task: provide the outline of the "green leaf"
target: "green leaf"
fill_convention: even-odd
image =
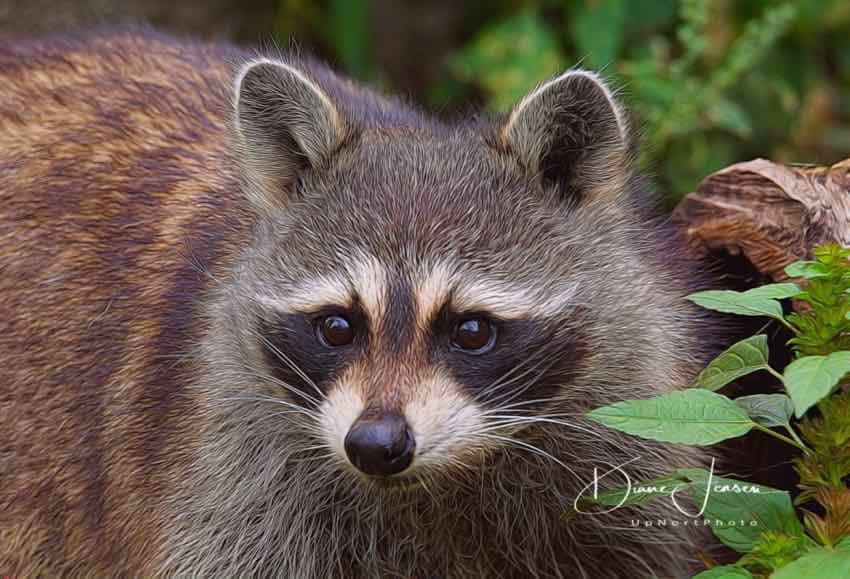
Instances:
[[[689,295],[687,299],[704,308],[721,312],[749,316],[765,316],[783,320],[782,306],[777,300],[757,296],[748,295],[744,292],[740,292],[729,290],[708,290]]]
[[[626,0],[607,0],[603,2],[582,2],[578,8],[578,13],[568,20],[571,24],[572,36],[576,44],[579,58],[583,59],[590,67],[597,68],[605,67],[613,62],[619,54],[623,43],[626,19],[628,10]]]
[[[789,397],[783,394],[757,394],[736,398],[735,402],[747,412],[748,416],[756,422],[767,427],[788,426],[795,407]]]
[[[761,298],[784,299],[793,297],[801,293],[802,289],[795,283],[775,283],[761,286],[746,291],[743,295]]]
[[[691,389],[670,393],[649,399],[624,401],[596,409],[587,414],[588,418],[609,427],[631,434],[660,441],[699,445],[711,445],[726,439],[743,435],[753,427],[754,423],[740,407],[727,397],[702,389]]]
[[[753,577],[751,573],[744,568],[731,565],[726,565],[722,566],[717,566],[702,572],[694,576],[692,579],[749,579]]]
[[[771,579],[847,579],[850,575],[850,552],[841,550],[816,549],[807,553],[799,559],[780,569],[771,575]]]
[[[799,529],[792,535],[787,533],[772,531],[765,531],[760,534],[757,545],[736,562],[736,565],[744,566],[748,568],[774,570],[783,567],[796,560],[818,544],[806,534],[799,534]]]
[[[824,264],[814,261],[797,261],[787,266],[784,271],[790,277],[801,277],[807,279],[814,279],[829,276],[829,268]]]
[[[760,535],[767,530],[795,536],[803,536],[804,532],[795,512],[789,493],[761,485],[713,475],[709,477],[709,471],[698,469],[685,469],[679,472],[692,480],[689,491],[698,508],[706,505],[702,517],[710,522],[712,531],[723,543],[739,552],[745,553],[753,550],[758,543]]]
[[[808,409],[830,394],[840,381],[850,370],[850,351],[840,351],[824,356],[805,356],[794,361],[786,367],[783,376],[785,387],[794,404],[795,413],[798,418],[802,417]]]
[[[760,334],[737,342],[714,359],[708,365],[697,377],[694,386],[708,390],[715,391],[736,379],[753,372],[767,368],[768,348],[766,335]]]

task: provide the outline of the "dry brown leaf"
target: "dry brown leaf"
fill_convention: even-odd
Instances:
[[[741,253],[761,272],[777,280],[787,279],[782,269],[790,263],[809,256],[814,246],[828,241],[850,245],[850,159],[829,167],[799,168],[780,165],[761,159],[736,164],[711,175],[702,182],[695,193],[689,194],[674,210],[673,219],[684,231],[691,249],[702,253],[722,248],[734,255]]]

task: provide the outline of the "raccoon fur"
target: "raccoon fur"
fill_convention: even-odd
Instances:
[[[433,118],[400,101],[373,93],[301,54],[251,55],[229,46],[172,39],[150,31],[124,30],[3,42],[0,53],[0,571],[10,576],[393,577],[683,577],[696,555],[700,532],[681,526],[635,528],[631,520],[677,518],[670,500],[604,514],[578,513],[574,502],[599,470],[624,464],[634,482],[703,462],[698,451],[621,435],[583,418],[594,407],[686,387],[701,362],[697,314],[682,300],[691,271],[679,264],[680,249],[646,216],[625,113],[606,84],[594,73],[574,69],[541,84],[506,115],[450,121]]]

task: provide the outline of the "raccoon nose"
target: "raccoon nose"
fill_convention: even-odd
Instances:
[[[345,452],[352,464],[361,471],[369,475],[388,476],[402,472],[412,463],[415,447],[414,438],[404,418],[396,414],[389,414],[375,419],[359,419],[351,428],[344,441]]]

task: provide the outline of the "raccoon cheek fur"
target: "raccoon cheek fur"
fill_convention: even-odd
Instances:
[[[634,528],[629,521],[679,517],[669,501],[595,517],[574,513],[573,500],[599,469],[628,463],[633,482],[702,463],[699,451],[619,435],[582,419],[594,406],[686,387],[705,357],[693,327],[699,320],[682,298],[697,269],[659,223],[645,216],[647,194],[632,167],[634,149],[625,113],[606,84],[592,72],[574,70],[543,83],[504,117],[446,122],[358,85],[308,57],[288,53],[256,58],[230,46],[177,40],[148,31],[118,30],[71,37],[7,40],[0,47],[0,272],[0,513],[0,569],[15,576],[63,575],[337,577],[607,577],[683,577],[702,539],[690,526]]]

